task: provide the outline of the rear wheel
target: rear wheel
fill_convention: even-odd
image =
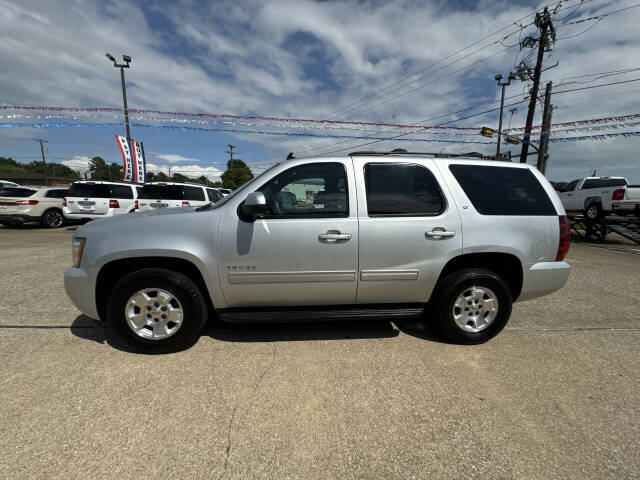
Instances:
[[[207,306],[202,293],[194,282],[181,273],[163,269],[148,268],[136,271],[126,276],[117,283],[109,297],[106,311],[108,320],[118,335],[129,343],[135,345],[148,352],[165,352],[182,350],[191,346],[196,342],[207,319]]]
[[[64,222],[64,217],[62,212],[58,209],[50,209],[46,211],[42,216],[41,223],[44,227],[49,228],[58,228],[62,226]]]
[[[440,281],[438,288],[434,295],[435,313],[438,328],[445,337],[454,343],[465,344],[479,344],[491,339],[503,329],[510,317],[512,305],[512,298],[510,290],[500,276],[488,270],[476,268],[458,271],[448,275]]]
[[[602,217],[603,216],[603,212],[602,207],[600,203],[590,203],[585,210],[585,216],[590,220],[596,220]]]

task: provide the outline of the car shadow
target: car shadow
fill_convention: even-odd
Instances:
[[[248,324],[232,324],[213,318],[208,322],[203,331],[201,337],[207,336],[220,341],[245,343],[250,342],[280,342],[334,340],[382,339],[397,337],[404,328],[409,332],[420,331],[413,327],[398,327],[390,321],[337,321],[315,322]],[[80,314],[74,321],[71,327],[71,333],[80,338],[102,344],[107,344],[112,347],[125,352],[143,354],[154,353],[131,345],[117,336],[109,326]],[[430,338],[427,334],[424,338]]]

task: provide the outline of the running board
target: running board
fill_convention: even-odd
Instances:
[[[280,323],[326,321],[342,320],[346,321],[355,320],[387,320],[392,321],[396,320],[415,319],[421,317],[424,312],[424,305],[418,304],[397,306],[388,305],[372,307],[354,306],[311,307],[286,307],[263,309],[265,308],[236,308],[217,311],[218,316],[224,321],[231,323]]]

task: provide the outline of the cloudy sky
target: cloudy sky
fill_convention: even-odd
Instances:
[[[61,1],[0,0],[0,59],[4,67],[0,80],[0,104],[120,108],[122,99],[118,72],[105,57],[105,53],[133,56],[132,68],[126,71],[129,107],[167,111],[385,122],[497,127],[497,111],[458,121],[462,117],[496,107],[499,92],[492,77],[498,73],[506,74],[530,52],[519,48],[518,42],[535,32],[534,27],[518,28],[531,22],[536,9],[548,3],[556,10],[557,44],[545,58],[545,67],[559,64],[543,73],[543,82],[553,79],[555,91],[640,79],[640,70],[606,76],[586,75],[640,68],[639,7],[588,21],[579,21],[637,4],[634,0],[571,0],[543,3],[520,1],[370,1],[244,0],[147,2],[71,0]],[[426,138],[448,142],[408,143],[384,141],[362,147],[371,140],[167,130],[133,127],[131,136],[144,142],[150,169],[214,175],[225,166],[225,144],[235,144],[239,156],[254,165],[255,172],[292,151],[301,156],[321,154],[339,150],[338,155],[359,149],[407,148],[411,150],[457,152],[468,151],[495,152],[493,145],[455,143],[461,140],[489,141],[483,137],[438,135]],[[36,159],[40,149],[33,137],[48,138],[49,157],[82,170],[91,156],[99,155],[109,161],[121,161],[113,134],[125,134],[123,125],[104,127],[54,128],[0,128],[0,155],[26,162]],[[597,170],[600,175],[623,175],[640,184],[639,136],[587,142],[551,144],[548,176],[553,180],[570,180]],[[553,95],[554,123],[640,113],[640,81]],[[507,104],[522,101],[526,85],[516,80],[507,90]],[[381,137],[392,132],[324,130],[312,133]],[[510,126],[524,126],[527,103],[518,103]],[[615,130],[573,132],[556,136],[573,136],[615,132]],[[114,115],[82,121],[115,122],[121,117]],[[282,132],[299,133],[303,130],[277,128]],[[512,115],[505,108],[505,124]],[[540,107],[535,122],[540,123]]]

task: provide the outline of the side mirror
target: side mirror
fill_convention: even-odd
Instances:
[[[243,215],[250,221],[260,218],[267,212],[266,198],[262,192],[252,192],[247,197],[244,202],[240,205],[240,209]]]

